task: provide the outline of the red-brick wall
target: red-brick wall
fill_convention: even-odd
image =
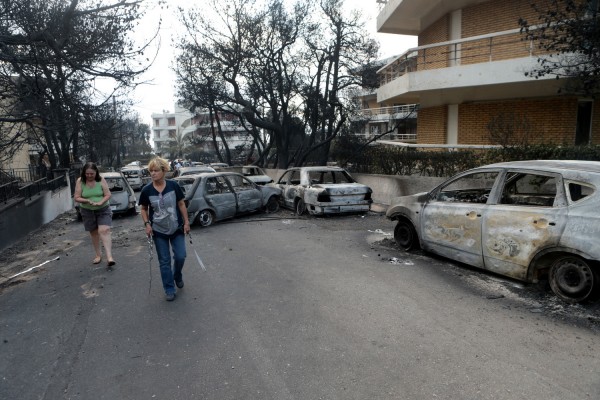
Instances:
[[[516,0],[503,0],[501,1],[491,1],[463,8],[462,11],[462,37],[464,38],[508,30],[521,28],[518,23],[520,16],[531,23],[537,23],[538,14],[532,9],[530,1]]]
[[[487,126],[493,118],[503,114],[509,119],[511,115],[518,119],[524,119],[531,125],[528,134],[528,143],[533,144],[539,143],[572,145],[575,141],[575,132],[577,113],[577,98],[554,98],[547,99],[489,102],[463,104],[459,105],[458,116],[458,144],[480,145],[485,144],[498,144],[492,142]],[[417,143],[422,144],[447,144],[447,105],[438,107],[424,108],[419,109],[417,128]],[[600,144],[600,102],[594,105],[592,128],[592,144]]]
[[[531,127],[528,136],[528,143],[574,144],[577,109],[577,98],[556,98],[552,99],[511,101],[468,104],[459,104],[458,129],[458,144],[491,144],[490,134],[487,128],[488,123],[495,117],[502,114],[506,116],[514,115],[516,119],[526,119]]]
[[[421,46],[448,41],[449,39],[449,16],[445,15],[437,21],[421,32],[421,33],[418,37],[418,45]],[[448,56],[449,48],[446,46],[429,49],[419,50],[418,70],[434,69],[439,68],[443,68],[448,66]]]
[[[418,112],[417,129],[417,141],[421,144],[442,144],[446,143],[447,133],[447,106],[438,106],[440,107],[420,108]]]

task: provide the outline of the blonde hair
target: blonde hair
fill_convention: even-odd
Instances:
[[[164,159],[160,157],[154,157],[148,164],[148,170],[151,171],[149,170],[160,168],[163,172],[167,172],[170,171],[170,166],[167,160]]]

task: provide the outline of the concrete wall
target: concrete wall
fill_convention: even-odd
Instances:
[[[416,176],[401,176],[361,174],[352,174],[356,181],[362,184],[369,186],[373,191],[372,197],[374,202],[385,205],[390,205],[393,198],[406,195],[429,191],[447,179],[447,178]]]
[[[390,205],[393,198],[395,197],[429,191],[448,178],[442,177],[406,176],[392,175],[353,174],[352,174],[353,178],[358,182],[369,186],[373,191],[372,197],[374,202],[384,205]],[[270,169],[266,169],[265,172],[276,181],[283,174],[284,170]]]
[[[7,206],[0,213],[0,250],[6,248],[22,239],[32,232],[44,225],[52,221],[61,214],[72,209],[73,206],[70,187],[67,186],[55,191],[45,191],[29,199],[19,201]]]

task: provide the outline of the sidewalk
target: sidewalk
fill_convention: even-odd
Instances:
[[[371,211],[379,213],[385,214],[389,206],[389,205],[384,204],[380,203],[375,203],[375,202],[371,204]]]

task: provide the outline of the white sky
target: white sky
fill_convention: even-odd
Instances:
[[[134,93],[134,100],[137,105],[133,107],[139,114],[141,119],[147,124],[152,125],[151,113],[161,113],[165,109],[173,112],[175,100],[175,74],[171,68],[175,58],[175,52],[171,46],[172,39],[177,33],[176,4],[198,7],[204,0],[170,0],[168,9],[161,9],[156,7],[146,15],[141,26],[141,32],[150,30],[157,25],[162,14],[163,22],[160,33],[161,45],[157,59],[149,70],[143,77],[143,81],[152,81],[152,83],[139,86]],[[351,9],[360,9],[368,19],[367,28],[380,44],[380,57],[384,58],[404,52],[410,48],[417,46],[417,37],[376,33],[376,20],[379,10],[376,0],[346,0],[346,5]],[[143,37],[151,33],[141,33]],[[151,0],[152,4],[157,0]]]

